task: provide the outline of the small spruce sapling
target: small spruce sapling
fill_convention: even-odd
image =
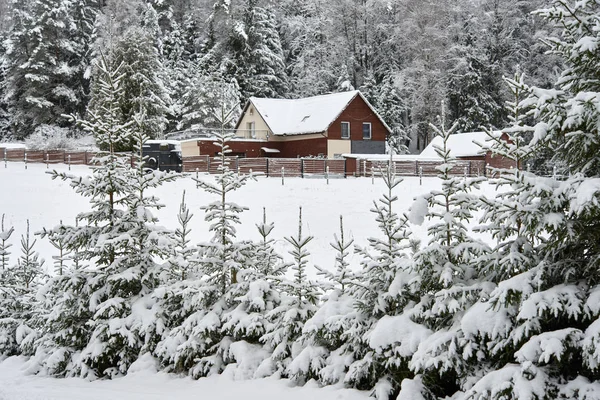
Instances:
[[[9,240],[14,231],[14,227],[5,228],[5,214],[2,214],[0,229],[0,273],[4,273],[9,267],[10,253],[8,249],[13,246],[9,241]]]
[[[190,223],[193,217],[193,213],[188,209],[185,199],[185,190],[182,195],[179,211],[177,218],[179,224],[174,233],[175,242],[174,244],[173,255],[169,261],[170,267],[170,279],[182,281],[189,278],[190,274],[196,275],[197,262],[193,259],[197,251],[195,247],[190,246],[191,240],[189,236],[191,232]]]
[[[272,353],[270,361],[272,371],[279,371],[285,375],[294,373],[287,369],[292,359],[300,353],[301,345],[297,340],[300,336],[305,323],[317,310],[316,303],[320,294],[318,286],[313,282],[309,281],[306,272],[309,254],[307,247],[312,240],[312,236],[303,236],[302,229],[302,209],[300,206],[298,232],[297,236],[285,237],[286,241],[292,246],[290,253],[295,261],[290,268],[294,271],[293,279],[289,280],[282,278],[279,283],[282,297],[280,305],[267,314],[269,324],[266,334],[260,339]]]

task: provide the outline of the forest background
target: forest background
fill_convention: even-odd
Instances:
[[[449,121],[458,121],[458,131],[507,127],[508,119],[504,103],[511,96],[502,76],[512,77],[516,72],[525,73],[526,82],[546,89],[555,81],[562,66],[557,56],[548,55],[540,38],[553,36],[549,23],[530,13],[544,5],[542,0],[280,0],[40,0],[24,1],[0,0],[0,138],[21,140],[36,135],[43,139],[77,134],[72,115],[84,118],[103,100],[97,87],[98,61],[103,57],[108,64],[122,65],[125,94],[120,102],[120,117],[125,123],[143,108],[146,117],[144,129],[150,137],[161,138],[165,133],[200,127],[217,127],[207,110],[217,101],[223,85],[232,85],[238,102],[242,104],[250,97],[298,98],[359,88],[394,131],[390,143],[401,151],[406,144],[411,152],[420,152],[434,135],[429,124],[437,122],[441,101],[445,101]]]

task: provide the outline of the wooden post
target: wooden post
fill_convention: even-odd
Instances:
[[[419,168],[419,178],[420,186],[422,186],[422,183],[423,169],[421,165]]]
[[[5,168],[7,168],[7,150],[8,149],[4,148],[4,160]]]
[[[326,166],[325,170],[327,185],[329,185],[329,166]]]
[[[69,153],[68,158],[68,169],[71,170],[71,156]]]
[[[281,169],[282,185],[284,185],[285,169],[283,166]]]
[[[199,178],[198,173],[199,175],[199,168],[196,168],[196,188],[200,187],[199,186],[198,180]]]
[[[46,151],[46,158],[45,162],[46,160],[46,166],[48,170],[49,166],[49,164],[48,166],[49,160],[49,155]]]
[[[27,152],[24,152],[24,159],[25,169],[27,169]]]

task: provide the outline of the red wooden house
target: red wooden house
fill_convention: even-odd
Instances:
[[[270,157],[287,158],[308,157],[339,158],[343,154],[384,154],[386,140],[391,131],[373,107],[358,90],[298,99],[272,99],[252,97],[246,104],[235,128],[236,138],[229,143],[233,155],[244,157]],[[199,154],[214,156],[220,150],[213,144],[214,138],[198,139]]]

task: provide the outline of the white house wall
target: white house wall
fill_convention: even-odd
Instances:
[[[264,120],[256,110],[252,104],[250,104],[245,114],[244,114],[236,132],[236,137],[248,138],[247,135],[248,134],[247,129],[248,123],[253,122],[255,123],[256,140],[257,139],[267,140],[267,132],[271,137],[272,135],[266,123]],[[250,115],[252,110],[252,115]]]

